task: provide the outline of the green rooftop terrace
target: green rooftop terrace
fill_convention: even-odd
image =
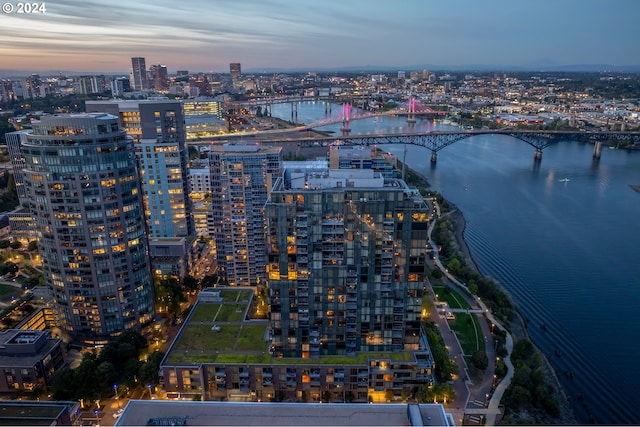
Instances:
[[[268,324],[266,320],[246,320],[245,317],[250,307],[253,291],[244,289],[224,289],[220,291],[221,302],[198,302],[184,324],[165,359],[164,364],[189,365],[197,365],[206,363],[290,364],[319,365],[367,365],[370,359],[384,359],[396,362],[410,362],[414,360],[414,352],[372,352],[358,353],[354,356],[325,356],[318,359],[288,358],[277,358],[268,353],[268,344],[265,340]]]
[[[175,364],[195,364],[215,362],[217,358],[221,356],[226,357],[245,358],[249,356],[262,356],[267,350],[265,339],[267,320],[246,320],[247,313],[250,308],[253,291],[245,289],[224,289],[219,291],[222,301],[213,303],[200,301],[196,304],[189,317],[182,327],[167,356],[166,363]]]

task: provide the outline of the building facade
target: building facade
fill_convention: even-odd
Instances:
[[[192,212],[192,204],[189,196],[188,153],[186,144],[184,120],[180,102],[163,99],[120,101],[86,101],[87,112],[106,112],[117,116],[128,135],[133,138],[141,185],[147,232],[150,246],[162,245],[157,251],[152,249],[151,254],[161,253],[167,244],[171,245],[172,239],[186,238],[187,244],[183,247],[188,248],[195,235],[195,227]],[[186,276],[193,262],[187,249],[181,255],[172,251],[172,257],[162,256],[151,256],[152,270],[156,278],[166,278],[170,276],[180,279]],[[182,275],[166,275],[165,272],[180,271]],[[186,266],[183,268],[173,268],[177,265]]]
[[[242,73],[241,72],[241,64],[239,63],[230,63],[230,73],[232,80],[236,80],[240,78]]]
[[[195,230],[191,213],[191,203],[189,197],[188,155],[185,136],[184,120],[180,102],[164,99],[158,100],[124,101],[86,101],[86,112],[105,112],[119,117],[121,125],[129,136],[134,139],[135,152],[142,184],[143,198],[149,238],[168,238],[194,236]]]
[[[0,393],[22,391],[29,392],[38,387],[45,391],[51,385],[54,375],[64,366],[65,362],[61,339],[54,339],[45,331],[9,329],[4,331],[0,331],[0,370],[4,373],[0,377]]]
[[[219,273],[231,286],[244,286],[255,285],[265,279],[266,251],[264,229],[264,207],[274,178],[281,173],[281,147],[262,147],[258,145],[242,145],[229,143],[222,146],[212,146],[209,155],[209,166],[211,173],[211,217],[213,228],[209,234],[215,238]]]
[[[26,191],[24,184],[23,170],[25,166],[25,160],[21,148],[22,143],[27,140],[27,134],[31,132],[31,130],[20,130],[22,131],[9,132],[5,134],[5,139],[11,162],[17,192],[20,204],[26,206],[28,202]]]
[[[385,178],[372,170],[341,170],[287,169],[283,177],[274,184],[270,199],[265,206],[267,226],[267,267],[273,354],[288,357],[314,358],[326,355],[351,355],[357,352],[399,352],[419,349],[421,332],[420,324],[427,242],[428,208],[419,193],[409,189],[402,180]]]
[[[134,91],[140,91],[144,90],[149,89],[149,84],[147,74],[145,59],[144,57],[131,57],[132,65],[132,71],[131,86]]]
[[[150,274],[147,243],[140,192],[132,142],[120,128],[117,117],[105,114],[79,114],[43,117],[39,122],[33,122],[33,131],[23,145],[23,152],[26,162],[25,179],[31,212],[35,220],[40,253],[43,259],[43,273],[52,294],[52,303],[59,328],[72,339],[88,345],[98,345],[126,330],[139,330],[152,320],[154,312],[154,293]]]

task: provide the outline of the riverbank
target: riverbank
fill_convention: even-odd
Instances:
[[[527,330],[527,323],[518,310],[516,305],[516,317],[510,321],[507,326],[515,341],[522,339],[526,339],[531,342],[537,352],[541,355],[543,364],[545,371],[545,379],[553,388],[560,407],[560,417],[558,418],[561,424],[566,425],[572,425],[579,424],[575,416],[573,409],[565,391],[560,382],[556,371],[549,361],[548,357],[539,349],[531,339]],[[454,205],[449,200],[447,202],[451,208],[449,214],[454,226],[453,236],[459,253],[464,259],[468,266],[480,274],[482,274],[474,261],[469,247],[464,238],[464,232],[467,225],[466,220],[462,212]],[[502,291],[508,293],[505,288],[501,286]]]

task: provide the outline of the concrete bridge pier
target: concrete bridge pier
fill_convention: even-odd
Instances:
[[[431,157],[430,159],[431,163],[436,163],[437,161],[437,153],[436,151],[432,151],[431,153]]]
[[[325,115],[327,115],[331,114],[332,110],[332,107],[330,102],[329,101],[325,101]]]
[[[600,141],[596,141],[595,143],[593,155],[594,158],[601,158],[602,144]]]
[[[410,124],[414,124],[416,123],[416,119],[414,115],[413,114],[409,114],[407,119],[407,123]]]
[[[344,120],[342,125],[340,129],[342,133],[343,136],[345,136],[349,135],[351,130],[350,127],[350,123],[348,120]]]
[[[534,160],[537,161],[541,161],[542,157],[542,151],[538,149],[537,148],[534,154]]]
[[[291,104],[292,109],[291,112],[291,121],[295,123],[296,121],[297,123],[297,109],[298,103],[295,101],[294,100]]]

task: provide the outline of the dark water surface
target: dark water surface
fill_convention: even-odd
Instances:
[[[592,160],[593,146],[566,140],[544,150],[541,163],[537,166],[533,160],[534,149],[524,142],[505,136],[483,135],[460,141],[440,151],[436,166],[431,165],[429,150],[414,146],[407,146],[406,164],[425,176],[434,189],[461,209],[467,221],[465,236],[475,262],[483,274],[493,277],[510,293],[524,317],[528,319],[530,336],[553,364],[581,422],[605,424],[640,424],[640,398],[637,390],[640,386],[640,320],[636,312],[640,304],[640,194],[630,189],[629,184],[640,184],[640,152],[605,149],[599,162]],[[352,122],[352,133],[403,132],[408,127],[404,119],[386,117]],[[324,118],[324,105],[308,103],[298,105],[298,120],[310,123],[314,117]],[[415,127],[421,130],[454,128],[420,120]],[[284,105],[273,109],[273,114],[289,120],[290,106]],[[403,147],[387,146],[402,159],[404,154]],[[338,131],[338,125],[328,128]]]

